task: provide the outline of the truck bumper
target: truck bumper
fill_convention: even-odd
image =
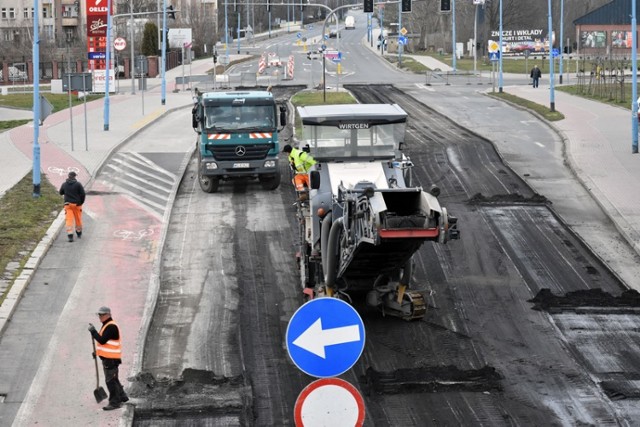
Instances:
[[[259,160],[250,160],[245,162],[239,161],[218,161],[214,159],[202,158],[200,166],[200,173],[204,176],[217,176],[223,179],[237,177],[256,177],[260,175],[274,175],[279,173],[279,164],[277,158],[270,158]]]

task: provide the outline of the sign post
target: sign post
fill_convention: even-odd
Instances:
[[[364,400],[356,388],[348,382],[338,378],[326,378],[315,381],[303,389],[296,401],[294,411],[295,426],[314,426],[319,425],[328,426],[354,426],[359,427],[363,425],[365,416]]]
[[[306,387],[300,394],[295,405],[294,414],[296,426],[335,425],[362,426],[365,415],[364,401],[357,389],[349,383],[336,377],[351,369],[361,355],[365,345],[365,334],[363,321],[355,309],[346,302],[336,298],[323,297],[311,300],[299,308],[292,317],[287,328],[286,337],[287,350],[291,359],[298,368],[310,376],[320,378]]]

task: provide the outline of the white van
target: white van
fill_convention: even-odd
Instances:
[[[353,16],[347,16],[345,19],[345,29],[347,30],[351,29],[355,29],[355,17]]]

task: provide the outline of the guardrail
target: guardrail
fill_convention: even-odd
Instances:
[[[473,85],[492,84],[490,73],[479,71],[475,73],[471,72],[450,71],[430,70],[426,72],[426,76],[425,85],[429,86],[434,85]]]
[[[238,73],[230,73],[217,75],[214,83],[213,75],[194,75],[181,77],[175,77],[175,90],[190,90],[196,87],[202,91],[218,89],[227,89],[239,87],[247,87],[268,86],[277,84],[280,79],[279,76],[258,76],[252,72],[242,72]]]

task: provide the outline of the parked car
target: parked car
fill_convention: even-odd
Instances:
[[[336,29],[331,29],[329,34],[329,38],[337,38],[339,35],[340,31]]]
[[[14,66],[9,66],[8,69],[9,73],[9,77],[8,75],[10,81],[26,81],[28,77],[28,76],[26,72],[21,70]],[[0,80],[4,80],[3,72],[4,71],[0,70]]]

